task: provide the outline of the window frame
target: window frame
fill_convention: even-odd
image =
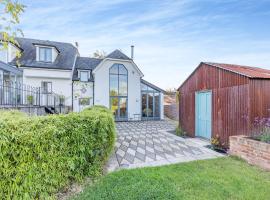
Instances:
[[[116,63],[112,65],[109,69],[109,93],[110,97],[128,97],[128,71],[126,67],[122,64],[118,64]],[[120,82],[120,77],[123,77],[124,76],[126,77],[126,81],[127,85],[126,90],[127,90],[125,95],[121,95],[119,94]],[[116,76],[117,76],[117,95],[111,95],[111,75]],[[119,65],[123,66],[125,69],[127,73],[126,74],[120,73],[119,72]],[[116,65],[118,69],[117,68],[117,73],[111,72],[111,69],[115,67]]]
[[[90,74],[89,70],[80,70],[78,71],[79,75],[79,78],[81,82],[88,82],[90,78]],[[84,72],[85,73],[86,71],[87,75],[87,80],[85,81],[81,80],[81,73]]]
[[[143,113],[143,109],[142,109],[144,105],[142,104],[145,102],[141,101],[141,105],[142,119],[147,120],[153,120],[160,119],[161,115],[160,104],[161,106],[161,92],[148,85],[144,83],[141,83],[141,100],[143,99],[143,95],[146,95],[145,104],[146,113]],[[152,106],[149,106],[149,96],[151,96],[152,94]],[[149,113],[149,109],[151,109],[152,114],[150,116]],[[156,106],[157,104],[158,106],[158,107]],[[145,116],[142,115],[146,114],[145,115]],[[158,113],[158,117],[157,115]]]
[[[38,59],[39,57],[38,61],[40,62],[51,63],[53,62],[53,47],[45,46],[38,46]],[[51,60],[46,60],[47,56],[47,50],[50,50],[51,52]],[[44,54],[45,52],[44,56],[44,60],[41,60],[41,49],[45,49]]]
[[[41,84],[41,90],[42,94],[52,94],[52,82],[50,81],[42,81]],[[47,85],[47,90],[45,92],[44,88],[46,88],[44,86],[45,82]],[[49,86],[50,84],[50,87],[48,87]]]
[[[124,120],[128,119],[128,70],[125,66],[125,65],[118,63],[114,63],[109,69],[109,92],[110,110],[112,105],[111,102],[113,98],[116,98],[118,102],[117,113],[115,116],[116,120]],[[117,76],[117,94],[115,95],[111,95],[111,75],[113,76]],[[120,89],[120,76],[125,76],[126,78],[126,94],[123,95],[119,93]],[[120,114],[120,107],[121,109],[120,103],[121,99],[125,99],[126,103],[126,116],[122,117]],[[119,73],[119,66],[123,66],[126,71],[126,73]],[[115,71],[115,67],[117,66],[117,74]],[[114,69],[113,73],[111,70],[111,69]]]

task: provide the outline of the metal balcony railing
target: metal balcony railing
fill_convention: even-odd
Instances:
[[[64,105],[64,97],[53,92],[42,92],[41,88],[39,87],[34,87],[20,83],[21,82],[16,82],[9,80],[1,80],[0,78],[0,107],[12,107],[16,108],[17,107],[30,106],[47,107],[51,108],[56,111],[57,109],[60,113],[62,109],[63,111]]]

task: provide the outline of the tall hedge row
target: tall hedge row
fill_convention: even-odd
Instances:
[[[75,179],[77,181],[86,176],[97,175],[100,171],[102,166],[113,148],[115,137],[115,131],[114,120],[110,111],[102,107],[94,107],[79,113],[72,113],[65,115],[55,115],[39,117],[29,117],[15,112],[1,113],[0,116],[0,197],[4,199],[46,199],[55,198],[55,193]]]

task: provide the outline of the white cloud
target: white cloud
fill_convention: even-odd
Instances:
[[[146,79],[163,88],[178,87],[201,61],[217,61],[229,63],[248,64],[264,66],[270,66],[269,56],[270,46],[270,40],[253,37],[251,31],[247,31],[242,27],[238,27],[241,18],[245,13],[256,16],[260,14],[250,12],[253,6],[250,2],[246,4],[235,0],[227,1],[217,8],[206,9],[208,5],[219,5],[221,1],[213,0],[206,1],[186,0],[155,1],[125,0],[103,1],[98,0],[84,1],[63,0],[57,1],[42,1],[24,1],[28,7],[22,19],[22,27],[26,37],[54,40],[74,43],[75,41],[79,42],[81,55],[86,56],[90,55],[97,49],[103,50],[108,53],[115,49],[120,49],[129,56],[130,52],[130,45],[135,44],[135,60],[145,75]],[[242,12],[236,9],[228,8],[225,6],[234,4],[236,8],[243,8]],[[267,12],[263,11],[263,17],[270,16]]]

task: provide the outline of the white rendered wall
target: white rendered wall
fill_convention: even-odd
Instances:
[[[135,113],[136,114],[141,114],[141,97],[140,74],[132,63],[128,61],[120,61],[106,60],[105,62],[94,71],[95,82],[94,93],[94,104],[97,105],[101,105],[105,106],[109,108],[110,104],[109,99],[109,70],[112,65],[116,63],[124,65],[128,71],[128,107],[127,105],[128,111],[128,116],[129,118],[133,118]]]
[[[163,121],[164,117],[164,94],[162,93],[160,93],[160,119],[162,119]]]
[[[50,82],[52,82],[52,91],[57,94],[66,96],[65,97],[65,105],[70,106],[72,105],[72,89],[71,70],[60,70],[42,69],[24,68],[23,71],[23,82],[24,84],[36,87],[41,87],[41,82],[45,81]]]
[[[86,107],[90,107],[93,106],[93,82],[83,82],[77,81],[73,83],[73,111],[75,112],[79,112],[86,108]],[[81,98],[90,98],[90,104],[89,106],[79,105],[79,99]]]

